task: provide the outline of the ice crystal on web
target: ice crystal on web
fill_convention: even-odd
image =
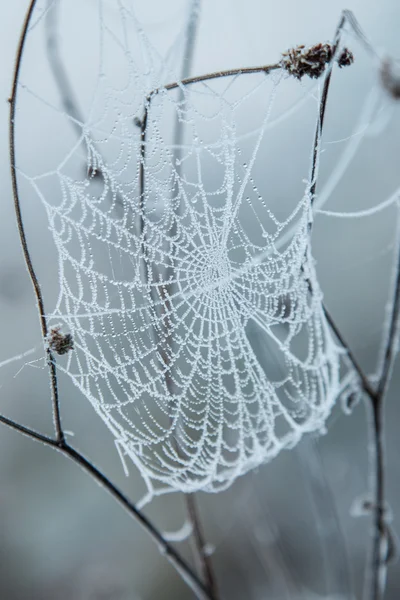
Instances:
[[[235,478],[297,443],[304,433],[322,428],[337,395],[339,384],[339,356],[324,315],[309,244],[310,185],[285,217],[274,213],[262,176],[261,151],[271,140],[271,113],[282,76],[262,73],[165,88],[180,77],[175,58],[183,47],[183,28],[169,54],[158,55],[128,2],[121,2],[111,24],[100,10],[100,65],[93,100],[84,122],[73,118],[80,135],[55,170],[29,178],[45,207],[58,256],[60,293],[49,323],[71,333],[74,347],[63,367],[115,436],[122,454],[136,463],[152,494],[161,489],[214,491],[228,486]],[[85,177],[71,176],[71,165],[83,152],[88,159]],[[46,177],[56,182],[51,195],[41,190]],[[251,131],[245,116],[258,109]],[[285,243],[278,243],[291,228],[295,231]],[[177,123],[182,129],[182,140],[175,136]]]

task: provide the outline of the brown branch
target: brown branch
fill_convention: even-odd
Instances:
[[[178,82],[174,82],[160,88],[153,90],[150,95],[154,95],[163,90],[170,91],[179,87],[207,81],[211,80],[233,76],[251,74],[259,73],[263,72],[267,74],[274,70],[277,70],[281,68],[281,63],[276,63],[276,64],[252,67],[239,68],[209,73],[203,75],[186,78]]]
[[[217,589],[211,561],[205,550],[206,545],[194,494],[185,494],[184,499],[188,518],[191,525],[195,559],[202,580],[213,597],[217,599]],[[140,234],[141,238],[145,280],[148,284],[149,270],[146,262],[145,231],[145,222],[144,218],[145,204],[145,176],[146,142],[148,116],[152,97],[157,93],[153,90],[146,99],[143,118],[140,123],[141,133],[140,160],[139,170]],[[197,31],[198,17],[198,12],[195,1],[188,24],[182,72],[182,85],[193,80],[186,78],[190,70],[194,51],[194,44]],[[169,298],[173,292],[173,283],[168,286],[161,286],[159,293],[162,299],[161,311],[164,313],[163,318],[164,327],[166,334],[165,349],[161,350],[164,362],[167,366],[170,362],[169,352],[174,341],[168,331],[168,321],[172,312]],[[174,136],[176,149],[174,159],[179,158],[179,147],[182,135],[182,123],[177,114]],[[166,372],[165,381],[168,390],[172,398],[174,385],[170,372]],[[151,287],[149,292],[152,299],[155,311],[158,299],[156,295],[156,288]],[[180,87],[180,101],[183,101],[183,89],[178,84],[171,84],[164,88],[169,90]],[[167,270],[166,280],[170,280],[171,268]],[[176,184],[172,195],[178,191]],[[173,228],[170,236],[174,235]]]
[[[0,415],[0,422],[4,424],[10,428],[26,436],[35,440],[54,447],[58,446],[58,442],[49,437],[42,434],[8,418],[3,415]]]
[[[196,548],[197,558],[202,579],[205,583],[208,590],[214,598],[218,598],[216,579],[215,578],[210,558],[206,550],[206,543],[199,515],[198,508],[194,494],[185,494],[185,497],[188,513],[193,530],[193,538]]]
[[[217,600],[218,594],[211,559],[205,551],[206,544],[202,529],[201,519],[194,494],[185,494],[184,498],[186,506],[186,510],[192,529],[192,535],[195,557],[198,564],[198,572],[207,588]],[[186,39],[181,76],[183,80],[188,78],[192,65],[199,22],[200,6],[201,0],[192,0],[192,4],[185,35]],[[180,172],[181,145],[183,134],[182,121],[177,113],[175,122],[174,141],[174,163],[176,167],[176,175],[179,176]],[[162,292],[163,296],[165,311],[171,314],[171,305],[169,299],[174,294],[174,285],[172,282],[167,288],[166,293]],[[168,324],[166,330],[166,343],[165,361],[168,365],[168,349],[172,352],[173,338],[168,332]],[[173,392],[173,384],[171,372],[166,372],[166,381],[168,388]],[[166,281],[172,280],[173,266],[166,273]],[[179,193],[177,179],[172,194],[172,198]],[[184,91],[181,87],[178,102],[184,102]],[[171,237],[175,237],[176,229],[173,223]],[[166,323],[169,318],[165,314]]]
[[[48,333],[48,328],[45,313],[43,296],[41,289],[32,261],[28,247],[21,209],[16,172],[15,131],[15,122],[18,84],[26,39],[29,26],[36,4],[36,0],[31,0],[23,24],[18,44],[12,82],[12,89],[9,101],[10,102],[9,125],[9,152],[13,198],[17,225],[22,249],[25,261],[32,283],[38,308],[41,330],[44,343],[46,344],[45,349],[50,378],[54,422],[57,440],[64,441],[64,434],[62,429],[57,381],[56,364],[54,357],[46,341]]]
[[[328,97],[332,74],[335,54],[337,54],[341,36],[346,21],[346,17],[343,13],[336,30],[332,50],[332,59],[325,77],[319,109],[318,120],[314,140],[312,165],[310,181],[311,181],[310,194],[310,202],[312,207],[315,199],[317,179],[319,148],[324,122]]]
[[[373,537],[371,557],[371,571],[366,582],[370,600],[380,600],[384,597],[385,579],[385,573],[389,557],[382,552],[383,543],[389,543],[390,537],[386,515],[385,484],[385,455],[384,432],[384,405],[397,350],[397,343],[400,309],[400,247],[396,259],[392,308],[381,373],[379,378],[375,397],[371,399],[372,421],[373,436],[371,448],[372,459],[375,470],[375,477],[373,493]]]
[[[377,395],[378,399],[385,396],[396,355],[396,345],[398,332],[400,307],[400,249],[396,261],[395,280],[392,309],[389,325],[389,329],[384,356],[383,364],[381,374],[379,378],[377,389]]]
[[[323,310],[327,320],[332,330],[339,341],[342,347],[346,350],[346,354],[354,370],[357,374],[360,380],[363,389],[368,396],[372,399],[376,398],[376,393],[371,384],[367,376],[362,369],[356,358],[354,354],[347,343],[343,335],[337,326],[327,308],[326,305],[323,305]]]
[[[371,568],[371,587],[369,591],[371,600],[382,600],[383,590],[380,584],[382,566],[381,547],[383,536],[387,535],[387,527],[384,514],[384,459],[383,436],[383,403],[389,382],[395,354],[395,347],[400,306],[400,255],[399,255],[394,296],[393,308],[382,372],[376,393],[373,389],[329,313],[324,309],[329,324],[347,352],[348,358],[359,377],[364,390],[371,401],[373,413],[374,451],[375,463],[375,483],[373,561]],[[213,598],[190,571],[173,549],[169,550],[169,546],[152,525],[107,478],[77,452],[65,443],[60,418],[55,361],[49,348],[46,346],[47,362],[49,367],[52,391],[53,411],[57,436],[57,442],[2,417],[0,421],[15,429],[48,445],[55,447],[79,464],[101,483],[131,512],[162,547],[173,564],[203,595],[198,597]],[[27,244],[20,206],[15,168],[15,115],[18,80],[27,31],[36,1],[32,0],[27,11],[17,51],[10,104],[10,157],[12,182],[16,219],[26,264],[33,284],[38,306],[43,337],[45,340],[48,331],[42,294],[32,263]],[[271,65],[227,70],[184,79],[153,90],[146,99],[144,113],[141,126],[140,202],[143,210],[145,193],[144,180],[144,169],[147,122],[152,97],[163,90],[168,91],[193,84],[225,77],[263,72],[268,73],[282,67],[281,62]],[[314,144],[311,174],[310,201],[312,206],[316,192],[319,145],[324,120],[332,68],[330,64],[324,83]],[[344,11],[335,36],[333,52],[335,54],[344,24],[348,22],[356,35],[369,51],[373,50],[354,17],[350,11]],[[201,531],[199,528],[196,535],[199,543],[204,547]],[[144,229],[143,215],[141,212],[141,229]]]
[[[382,371],[376,391],[373,387],[367,376],[362,369],[327,309],[323,307],[328,323],[345,350],[348,358],[359,378],[362,388],[369,400],[372,412],[371,427],[372,438],[371,449],[371,473],[373,473],[373,499],[371,507],[373,514],[371,564],[366,570],[366,580],[365,595],[368,600],[382,600],[384,596],[385,582],[385,571],[387,566],[388,558],[382,551],[382,545],[391,537],[385,515],[385,470],[384,447],[384,401],[388,386],[395,356],[399,315],[400,311],[400,251],[396,267],[393,305],[385,351]],[[323,125],[332,69],[331,64],[324,83],[320,107],[319,116],[314,142],[313,157],[311,175],[310,200],[312,207],[316,194],[319,146]],[[351,11],[344,10],[335,35],[334,49],[336,53],[344,24],[348,23],[359,40],[370,54],[376,54]],[[308,232],[311,233],[311,224]]]
[[[32,261],[27,242],[22,216],[16,173],[15,133],[15,123],[17,92],[22,61],[29,26],[37,0],[31,0],[23,24],[17,48],[10,100],[9,135],[9,148],[12,186],[16,220],[25,262],[32,282],[37,302],[42,335],[46,343],[45,348],[50,377],[56,435],[54,440],[5,417],[0,415],[0,422],[26,436],[56,449],[79,465],[110,492],[141,525],[158,545],[160,550],[164,554],[184,580],[200,599],[215,600],[191,569],[175,550],[166,541],[154,526],[140,510],[100,471],[82,455],[66,443],[61,424],[56,367],[54,357],[47,342],[48,330],[47,320],[45,315],[43,295]]]
[[[78,465],[87,472],[119,502],[123,507],[141,526],[157,545],[161,554],[166,556],[170,563],[181,576],[194,593],[199,600],[217,600],[206,588],[189,566],[178,553],[163,537],[152,522],[137,508],[121,490],[116,486],[94,465],[79,452],[63,440],[54,440],[1,415],[0,416],[0,422],[24,435],[58,451]]]

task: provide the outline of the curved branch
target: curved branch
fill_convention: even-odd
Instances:
[[[158,545],[160,549],[200,600],[214,600],[213,596],[206,588],[187,564],[147,518],[108,478],[82,455],[66,443],[61,423],[55,358],[47,344],[45,350],[49,370],[56,435],[56,440],[51,439],[4,416],[0,416],[0,422],[22,434],[53,448],[65,455],[85,470],[109,492],[140,524]],[[15,124],[17,92],[24,50],[28,31],[37,0],[31,0],[25,16],[18,44],[13,75],[11,95],[9,99],[10,106],[9,125],[9,149],[12,187],[16,219],[21,245],[25,261],[32,283],[37,302],[43,341],[48,337],[48,327],[41,288],[35,271],[28,246],[22,215],[16,172],[15,132]]]
[[[400,308],[400,249],[396,266],[393,305],[389,328],[389,332],[384,353],[382,370],[376,391],[373,387],[325,306],[323,308],[328,323],[345,350],[352,366],[360,379],[361,385],[369,400],[372,412],[371,429],[372,442],[371,447],[371,472],[373,476],[373,499],[371,507],[373,514],[371,562],[366,571],[365,597],[369,600],[383,600],[385,585],[385,574],[388,560],[382,549],[383,542],[387,542],[389,536],[385,513],[385,467],[384,444],[384,401],[388,386],[395,356]],[[331,66],[326,76],[321,100],[319,117],[314,142],[310,194],[310,202],[312,208],[316,194],[319,148],[331,76]],[[376,54],[371,45],[351,11],[344,10],[335,35],[334,46],[335,53],[346,21],[358,39],[371,54],[376,58]],[[312,226],[310,222],[309,234]]]
[[[216,600],[214,596],[210,593],[192,570],[190,566],[186,563],[175,549],[166,541],[154,525],[117,486],[116,486],[92,463],[79,452],[67,443],[63,441],[54,440],[1,415],[0,416],[0,422],[24,435],[56,450],[67,457],[86,471],[120,503],[125,509],[142,527],[150,536],[157,545],[161,554],[165,555],[168,560],[200,600]]]
[[[46,343],[46,339],[48,334],[48,328],[42,292],[32,261],[28,247],[21,209],[16,171],[15,136],[15,121],[17,97],[17,92],[22,61],[27,34],[29,26],[35,7],[37,0],[31,0],[23,24],[18,44],[13,75],[11,95],[9,99],[10,106],[9,119],[9,152],[13,198],[17,225],[22,249],[25,261],[32,283],[38,308],[41,330],[44,343]],[[50,379],[53,411],[53,416],[57,440],[64,441],[64,434],[62,429],[57,380],[56,365],[55,358],[47,344],[45,350]]]

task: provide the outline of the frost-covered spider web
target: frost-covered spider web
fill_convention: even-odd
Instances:
[[[262,172],[267,148],[272,145],[276,103],[283,73],[240,75],[165,89],[166,85],[181,78],[179,56],[185,43],[185,22],[169,52],[162,54],[154,48],[129,2],[120,2],[110,17],[110,4],[99,2],[98,18],[100,59],[94,90],[84,122],[58,111],[58,116],[81,131],[56,166],[39,175],[27,175],[45,208],[58,256],[59,298],[48,322],[72,333],[75,348],[59,367],[68,374],[112,432],[121,452],[136,464],[152,494],[166,489],[214,491],[228,486],[238,476],[296,444],[304,433],[322,428],[339,390],[339,353],[324,316],[309,243],[310,182],[302,195],[286,204],[286,212],[269,193]],[[284,244],[280,241],[295,224],[294,232]]]

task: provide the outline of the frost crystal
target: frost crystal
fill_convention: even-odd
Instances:
[[[307,191],[286,217],[274,215],[267,194],[258,192],[262,182],[261,150],[269,140],[270,116],[279,78],[273,83],[264,73],[165,89],[166,84],[179,80],[173,58],[182,48],[182,32],[166,58],[160,59],[127,3],[121,3],[120,23],[100,21],[102,63],[91,108],[85,123],[73,122],[82,133],[63,161],[48,173],[30,178],[47,211],[50,229],[58,252],[60,292],[51,322],[60,323],[73,334],[74,348],[64,368],[116,437],[121,455],[132,460],[143,475],[151,493],[162,489],[214,491],[228,486],[238,476],[296,444],[305,432],[322,429],[339,389],[339,356],[325,319],[309,244],[310,199]],[[72,176],[72,163],[83,154],[87,156],[86,177]],[[243,129],[244,115],[249,115],[255,105],[259,111],[255,130]],[[40,188],[46,177],[57,183],[59,193],[45,194]],[[293,225],[296,231],[286,244],[276,244]],[[183,131],[181,140],[176,134],[177,123]]]

